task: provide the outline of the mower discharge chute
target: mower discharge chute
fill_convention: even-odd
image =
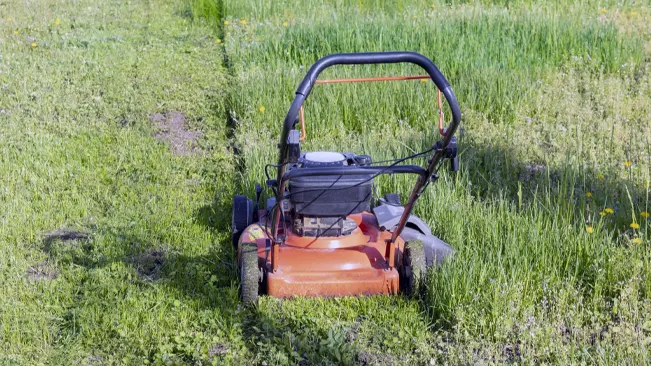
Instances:
[[[236,250],[241,283],[241,298],[246,305],[256,303],[259,294],[265,294],[277,297],[308,296],[332,296],[413,293],[420,279],[429,267],[440,263],[454,251],[451,247],[433,235],[426,223],[411,214],[415,202],[430,182],[438,178],[437,171],[444,160],[449,159],[452,171],[458,168],[456,139],[454,135],[460,122],[461,112],[455,96],[448,82],[431,60],[421,54],[410,52],[380,52],[374,53],[336,54],[321,58],[310,69],[298,88],[295,97],[285,118],[280,141],[276,179],[267,180],[267,185],[275,194],[267,200],[264,210],[258,208],[262,189],[257,184],[255,201],[239,194],[234,197],[233,207],[232,236]],[[300,143],[306,136],[302,106],[315,83],[423,79],[430,78],[439,90],[439,111],[443,110],[440,98],[442,92],[450,108],[452,120],[447,129],[443,129],[441,112],[438,127],[443,138],[427,151],[397,160],[393,164],[382,166],[374,165],[370,156],[335,152],[301,152]],[[413,63],[423,68],[428,75],[363,79],[317,80],[323,69],[335,65],[387,64],[392,63]],[[373,179],[380,174],[414,174],[419,177],[404,207],[397,194],[387,194],[372,206]],[[426,167],[399,164],[407,159],[432,153]],[[296,128],[300,116],[301,134]]]

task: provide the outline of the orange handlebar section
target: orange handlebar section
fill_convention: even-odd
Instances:
[[[442,106],[442,102],[441,93],[440,89],[437,89],[438,98],[437,96],[438,101],[439,117],[438,126],[439,132],[441,136],[445,137],[447,136],[447,132],[446,132],[443,124],[444,118],[444,114]]]
[[[416,80],[425,79],[430,79],[430,75],[418,75],[414,76],[397,76],[387,77],[365,78],[353,78],[343,79],[317,80],[315,84],[347,83],[352,82],[366,82],[389,81]]]
[[[304,110],[303,105],[301,105],[299,115],[300,113],[301,131],[301,135],[299,139],[300,142],[303,142],[307,137],[305,121],[304,116]]]
[[[329,84],[342,83],[365,82],[391,81],[420,80],[430,79],[430,75],[416,75],[414,76],[398,76],[386,77],[364,78],[331,79],[321,80],[316,80],[316,84]],[[447,134],[443,126],[444,116],[442,105],[441,90],[437,89],[438,93],[437,97],[438,101],[439,116],[438,127],[440,135],[445,137]],[[301,135],[299,141],[303,141],[307,139],[306,126],[304,116],[304,109],[301,105],[300,110]]]

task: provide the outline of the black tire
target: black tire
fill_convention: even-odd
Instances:
[[[233,248],[237,250],[238,241],[242,233],[247,227],[253,223],[253,210],[254,208],[253,201],[242,195],[234,195],[233,199],[232,222],[231,232]]]
[[[423,242],[416,240],[405,243],[404,252],[401,257],[402,261],[401,266],[399,271],[401,292],[408,296],[413,296],[418,293],[424,281],[428,267],[426,259],[425,250]]]
[[[257,304],[258,296],[260,288],[260,271],[257,248],[257,244],[253,243],[242,243],[240,250],[240,258],[239,262],[240,270],[240,298],[245,306],[253,306]]]

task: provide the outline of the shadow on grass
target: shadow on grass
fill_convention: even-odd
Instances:
[[[136,276],[133,281],[167,287],[180,293],[200,308],[216,310],[220,313],[237,318],[242,321],[242,332],[250,352],[255,355],[286,357],[289,362],[314,362],[325,359],[335,362],[363,362],[369,355],[339,331],[329,332],[301,319],[297,321],[279,312],[255,309],[238,312],[240,305],[237,296],[238,279],[235,259],[230,241],[213,243],[209,250],[199,255],[191,256],[131,233],[127,228],[94,227],[87,230],[59,229],[44,235],[44,250],[59,262],[70,263],[90,270],[109,267],[116,263],[128,266]],[[589,169],[553,169],[541,163],[519,161],[511,156],[511,151],[495,147],[477,146],[462,140],[462,170],[456,184],[479,201],[480,205],[490,205],[497,201],[508,201],[507,209],[516,213],[532,205],[546,207],[538,214],[553,216],[552,208],[562,203],[568,214],[568,223],[586,224],[587,216],[594,220],[599,217],[603,197],[613,197],[621,202],[618,210],[626,211],[645,203],[646,193],[630,182],[598,177],[602,174]],[[572,267],[572,280],[586,292],[592,291],[599,280],[599,269],[593,265],[605,253],[571,252],[576,257]],[[223,233],[230,230],[230,205],[215,198],[214,202],[197,209],[194,220],[215,233]],[[440,301],[454,306],[454,300],[430,296],[417,301],[424,324],[436,323],[435,331],[452,329],[453,324],[439,319],[453,319],[453,313],[441,314],[443,308],[427,302]],[[612,231],[613,241],[621,240],[620,235],[629,235],[622,226],[626,223],[613,215],[613,219],[605,223],[606,230]],[[617,286],[604,288],[602,297],[612,299],[619,295]],[[112,249],[96,247],[95,237],[101,237]],[[442,225],[441,239],[446,239],[445,225]],[[242,186],[252,186],[254,182],[240,182]],[[553,261],[552,265],[561,265],[561,261]],[[498,230],[511,230],[499,226]],[[480,248],[481,252],[493,248]],[[592,193],[592,197],[587,197],[586,192]]]
[[[64,285],[74,290],[69,295],[74,300],[63,303],[58,331],[74,342],[81,339],[94,354],[112,355],[126,353],[137,364],[146,359],[156,364],[166,359],[175,360],[174,364],[195,364],[201,360],[216,358],[236,352],[241,345],[238,334],[242,320],[242,313],[237,294],[236,272],[229,243],[215,243],[195,256],[151,239],[151,235],[132,231],[134,229],[117,227],[89,227],[82,230],[57,230],[56,235],[51,233],[43,239],[43,250],[49,255],[48,263],[58,263]]]
[[[198,256],[189,256],[162,244],[148,242],[114,228],[94,228],[93,230],[55,238],[50,237],[44,241],[44,251],[64,264],[73,264],[90,270],[110,267],[114,263],[122,263],[132,267],[136,275],[135,280],[140,282],[168,286],[181,291],[185,296],[198,301],[206,307],[219,307],[223,308],[236,307],[236,305],[222,298],[223,292],[232,290],[237,276],[234,261],[221,250],[221,244]],[[110,249],[97,247],[95,238],[102,237],[102,242],[112,244]],[[120,253],[107,256],[106,252]],[[223,245],[229,251],[231,246]]]
[[[631,221],[631,213],[638,214],[648,203],[647,193],[640,176],[637,180],[630,175],[622,180],[621,174],[614,166],[600,171],[583,166],[577,167],[576,163],[560,167],[551,167],[541,161],[520,161],[506,148],[498,146],[480,146],[470,143],[464,145],[462,141],[461,150],[462,173],[472,185],[470,194],[485,201],[505,200],[515,205],[552,204],[556,202],[572,201],[575,209],[573,215],[577,221],[583,220],[589,223],[604,208],[609,207],[614,209],[614,213],[609,213],[613,219],[608,221],[608,228],[626,230]],[[591,220],[587,216],[593,216]]]
[[[462,210],[493,217],[476,218],[453,212],[456,208],[434,208],[433,211],[446,211],[445,216],[464,221],[463,227],[448,228],[448,223],[440,221],[435,233],[461,250],[460,262],[432,277],[432,289],[428,295],[432,304],[424,308],[435,325],[434,329],[448,331],[455,329],[458,308],[474,309],[464,314],[490,325],[475,328],[476,335],[483,334],[489,339],[495,328],[508,317],[500,306],[521,302],[518,311],[534,308],[542,314],[558,299],[549,294],[568,293],[569,287],[576,291],[574,299],[565,301],[580,307],[590,303],[601,312],[604,319],[617,318],[615,306],[628,280],[637,277],[642,279],[635,297],[641,300],[649,298],[649,276],[651,268],[645,263],[637,273],[632,264],[647,262],[644,245],[640,247],[634,240],[644,238],[645,218],[638,215],[648,204],[648,193],[640,177],[622,178],[616,167],[600,171],[568,161],[567,165],[553,166],[545,162],[520,160],[506,147],[495,145],[480,145],[461,139],[461,170],[451,189],[438,190],[454,194],[452,204]],[[631,228],[632,219],[641,225],[639,230]],[[526,288],[517,290],[518,283],[528,283]],[[486,234],[477,233],[477,229],[486,230]],[[456,246],[455,241],[463,241],[462,245]]]

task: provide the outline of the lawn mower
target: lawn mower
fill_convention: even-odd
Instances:
[[[245,305],[257,304],[258,296],[264,294],[276,297],[369,295],[374,294],[414,294],[428,268],[440,264],[454,252],[450,246],[433,235],[425,222],[412,214],[414,205],[427,186],[439,177],[438,172],[444,161],[450,161],[450,170],[458,170],[457,144],[454,135],[460,122],[461,112],[456,98],[448,82],[432,61],[423,55],[412,52],[377,52],[369,53],[333,54],[319,59],[309,70],[299,86],[284,121],[279,144],[278,163],[270,166],[276,169],[275,179],[268,179],[266,184],[272,193],[261,210],[261,185],[256,184],[254,200],[242,195],[234,196],[232,218],[232,240],[235,247],[240,278],[240,296]],[[301,152],[300,146],[306,135],[303,105],[315,84],[329,83],[409,80],[430,78],[438,89],[439,129],[442,138],[426,151],[396,160],[390,165],[375,165],[371,156],[327,151]],[[352,79],[318,80],[319,74],[326,68],[337,65],[409,63],[419,65],[428,75]],[[417,176],[416,183],[406,203],[402,205],[398,194],[388,194],[373,200],[374,178],[381,174],[413,174]],[[448,127],[444,128],[441,92],[448,103],[452,119]],[[401,164],[407,159],[429,156],[427,167]],[[296,130],[300,121],[301,131]]]

